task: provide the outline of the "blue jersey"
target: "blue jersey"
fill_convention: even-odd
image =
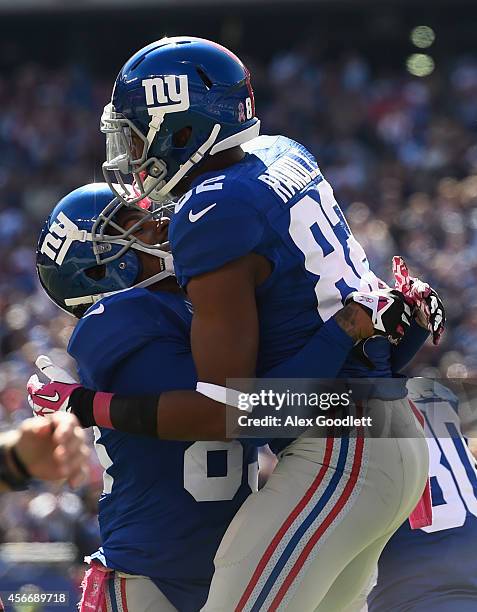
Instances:
[[[236,442],[175,442],[124,434],[113,430],[95,428],[95,442],[98,455],[104,468],[104,490],[99,503],[99,520],[103,547],[95,556],[110,568],[150,577],[178,610],[186,612],[199,610],[206,600],[213,569],[213,558],[226,528],[245,499],[256,486],[257,467],[255,450]],[[196,376],[189,343],[191,314],[181,295],[132,289],[104,299],[90,309],[78,324],[71,338],[68,351],[78,363],[81,382],[90,388],[125,394],[156,393],[169,390],[195,388]]]
[[[462,435],[457,410],[457,399],[451,391],[434,381],[427,382],[417,379],[409,384],[409,396],[425,416],[427,437],[430,454],[430,470],[433,512],[433,526],[411,531],[407,520],[386,545],[379,562],[377,584],[368,598],[369,612],[394,612],[446,610],[451,611],[468,612],[477,610],[477,557],[474,544],[477,540],[477,473],[474,460]]]
[[[262,136],[243,147],[247,152],[243,160],[218,172],[203,174],[194,182],[192,188],[177,203],[169,231],[178,280],[184,288],[192,277],[216,269],[233,260],[252,252],[262,255],[272,264],[272,275],[256,290],[260,325],[260,343],[257,367],[258,375],[282,362],[300,350],[321,325],[340,309],[346,296],[353,290],[372,290],[378,288],[378,279],[370,270],[364,251],[352,234],[328,184],[313,157],[303,146],[287,138]],[[376,338],[367,343],[369,356],[376,365],[376,370],[369,370],[350,356],[342,373],[346,376],[391,376],[390,345],[385,338]]]

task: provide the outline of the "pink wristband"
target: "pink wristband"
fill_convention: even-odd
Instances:
[[[97,426],[113,429],[110,413],[110,405],[113,397],[113,393],[100,392],[96,392],[93,401],[93,414],[94,420]]]

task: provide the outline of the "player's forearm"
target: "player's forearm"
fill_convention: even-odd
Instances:
[[[337,312],[333,318],[339,327],[355,342],[365,339],[373,335],[374,331],[371,319],[362,307],[355,303],[350,303]]]
[[[103,412],[104,417],[96,415],[95,424],[106,426],[111,425],[114,429],[129,433],[152,436],[168,440],[220,440],[225,439],[227,407],[195,391],[190,390],[167,391],[155,396],[131,396],[113,395],[109,408],[109,413]]]
[[[239,411],[213,400],[195,391],[171,391],[160,394],[157,410],[157,433],[159,438],[174,440],[226,440],[226,418],[227,410],[234,411]]]
[[[170,391],[155,395],[132,396],[107,393],[100,393],[81,387],[73,392],[69,401],[69,405],[83,427],[99,426],[137,435],[143,435],[171,440],[220,440],[225,439],[226,406],[194,391]]]

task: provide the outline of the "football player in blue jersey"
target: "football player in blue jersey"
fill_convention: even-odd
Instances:
[[[104,470],[104,487],[99,503],[99,520],[103,547],[92,556],[92,568],[86,576],[81,610],[147,612],[172,611],[197,612],[205,602],[213,570],[213,557],[228,524],[251,491],[256,489],[257,466],[256,450],[236,442],[173,442],[135,436],[108,429],[94,427],[95,447]],[[94,223],[113,196],[105,183],[81,187],[62,199],[52,212],[40,236],[37,255],[39,278],[49,296],[62,308],[80,318],[69,343],[68,351],[76,360],[81,382],[95,389],[132,393],[154,393],[177,388],[195,388],[196,378],[189,342],[191,312],[172,274],[169,252],[151,249],[144,243],[131,245],[116,235],[112,241],[90,241]],[[129,208],[116,217],[118,232],[133,227],[138,212]],[[150,219],[140,232],[163,235],[166,227]],[[113,293],[91,308],[91,295]],[[43,358],[41,369],[51,375],[52,366]],[[136,282],[139,272],[142,281],[140,289]]]
[[[428,334],[414,320],[401,346],[397,346],[410,322],[404,297],[382,286],[370,269],[364,252],[353,236],[336,201],[313,156],[300,144],[283,137],[259,137],[249,73],[236,56],[216,43],[185,37],[158,41],[139,51],[125,64],[116,81],[111,102],[105,109],[101,126],[107,137],[107,159],[103,169],[109,183],[126,208],[177,197],[170,234],[176,273],[194,307],[191,340],[198,380],[196,391],[180,390],[136,399],[119,396],[102,400],[100,413],[117,428],[175,439],[220,438],[225,435],[226,379],[259,376],[293,358],[296,369],[286,371],[287,376],[389,377],[422,343]],[[345,609],[366,582],[387,539],[411,512],[423,489],[427,473],[427,447],[410,415],[408,402],[396,396],[394,409],[416,436],[391,440],[300,439],[290,444],[264,490],[246,502],[233,523],[216,557],[216,571],[206,609],[274,609],[285,606],[291,609]],[[87,423],[94,423],[94,393],[80,388],[61,397]],[[442,305],[434,293],[426,297],[425,322],[437,340],[443,317]],[[353,318],[340,323],[342,304],[356,305]],[[326,328],[329,349],[323,352],[319,329]],[[127,407],[134,406],[142,417],[131,424]],[[356,338],[367,340],[359,343],[358,358],[349,355]],[[134,198],[125,181],[127,174],[135,177]],[[362,314],[370,316],[374,330],[364,330]],[[273,450],[283,450],[284,441],[278,441]],[[178,408],[183,418],[179,424],[175,418]]]
[[[453,392],[436,381],[417,378],[408,382],[409,396],[425,417],[425,426],[430,455],[430,470],[434,518],[432,525],[412,531],[405,522],[387,544],[379,561],[377,582],[368,599],[368,612],[453,612],[474,612],[477,608],[477,561],[474,544],[477,537],[477,472],[474,459],[461,432],[466,424],[461,422],[458,398]]]

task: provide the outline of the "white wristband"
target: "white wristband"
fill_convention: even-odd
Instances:
[[[198,382],[196,388],[197,392],[218,402],[235,407],[241,410],[244,410],[248,412],[252,412],[252,407],[246,402],[247,394],[239,391],[215,384],[203,382]]]

